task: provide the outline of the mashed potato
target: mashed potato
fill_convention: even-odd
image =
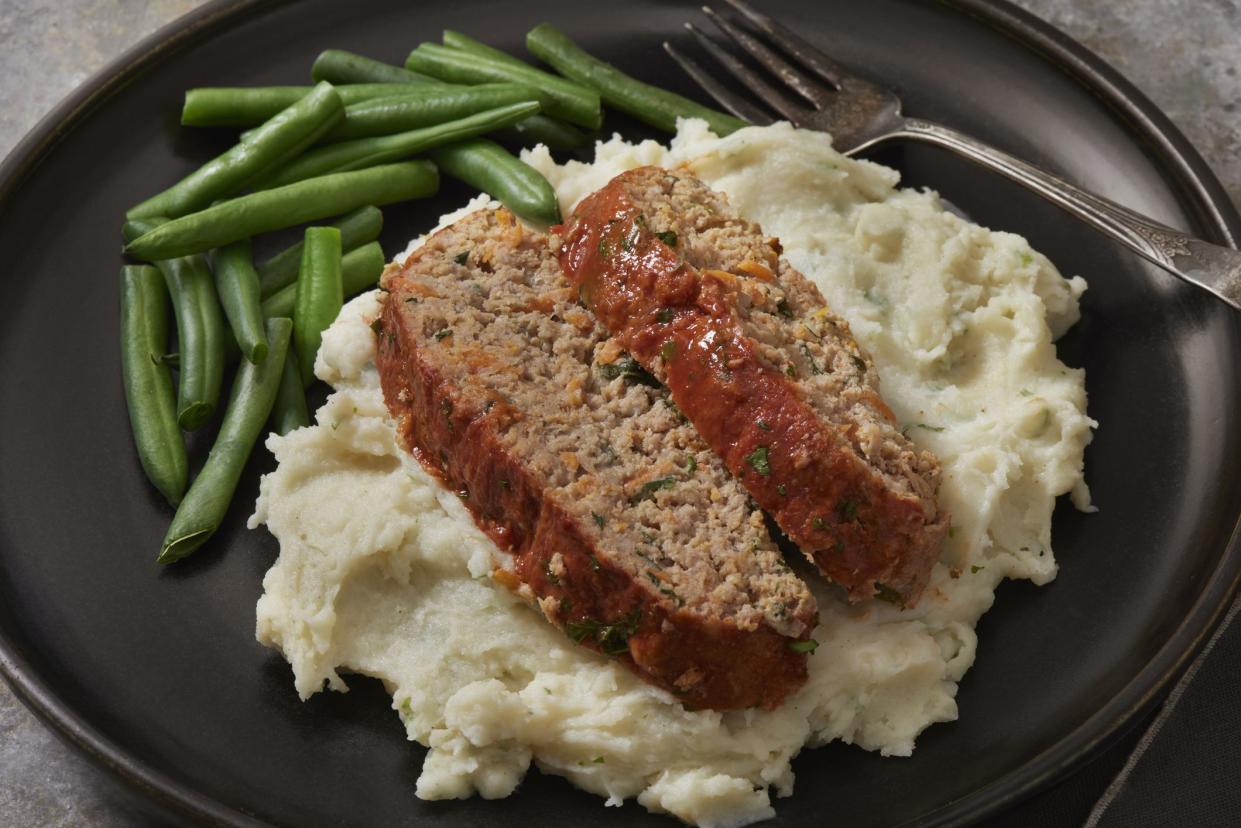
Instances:
[[[267,441],[280,466],[264,479],[252,525],[266,524],[282,548],[257,607],[258,640],[285,653],[303,699],[325,687],[345,691],[341,671],[382,678],[410,738],[430,747],[416,789],[423,799],[512,794],[531,762],[615,803],[634,796],[646,807],[703,826],[741,825],[774,816],[769,793],[792,794],[791,760],[802,748],[840,739],[886,755],[908,756],[924,727],[956,718],[955,689],[976,655],[975,625],[1004,577],[1046,583],[1057,573],[1049,538],[1054,498],[1070,491],[1078,508],[1090,508],[1081,461],[1094,424],[1085,414],[1084,374],[1059,362],[1052,341],[1077,319],[1082,279],[1066,280],[1019,236],[986,230],[945,211],[935,194],[896,190],[897,172],[835,153],[825,135],[779,126],[745,129],[719,140],[694,121],[684,123],[670,147],[613,140],[598,146],[596,163],[558,166],[540,149],[526,155],[554,183],[565,210],[622,170],[643,164],[686,165],[782,242],[788,259],[816,283],[875,359],[886,399],[914,441],[937,452],[945,469],[940,499],[953,515],[953,532],[923,600],[910,612],[879,603],[848,607],[816,577],[809,578],[823,616],[806,686],[776,711],[688,712],[669,694],[645,684],[612,661],[575,646],[532,608],[489,579],[493,547],[461,505],[399,448],[379,390],[370,322],[379,311],[376,293],[353,300],[325,336],[315,372],[335,389],[312,426]]]

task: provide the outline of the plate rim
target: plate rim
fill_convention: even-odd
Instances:
[[[1237,247],[1241,236],[1241,213],[1198,151],[1160,108],[1105,60],[1057,28],[1007,0],[932,0],[933,4],[973,19],[1038,55],[1100,98],[1134,136],[1145,141],[1151,160],[1213,242]],[[1228,608],[1241,583],[1241,514],[1237,516],[1218,564],[1183,619],[1152,658],[1107,704],[1029,761],[999,779],[916,820],[913,824],[932,826],[960,824],[992,816],[1043,789],[1085,761],[1158,699],[1204,645]],[[294,0],[213,0],[159,28],[98,70],[66,96],[19,141],[0,164],[0,205],[4,204],[62,139],[127,85],[163,61],[232,24],[289,4]],[[0,628],[0,673],[15,694],[42,722],[84,755],[151,800],[191,817],[231,826],[266,826],[264,822],[175,780],[137,756],[111,742],[64,702],[32,667],[5,629]]]

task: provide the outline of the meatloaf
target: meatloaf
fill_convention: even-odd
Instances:
[[[764,237],[759,226],[735,215],[724,197],[690,175],[647,166],[624,173],[584,200],[559,233],[561,266],[596,316],[642,366],[670,389],[672,399],[758,502],[829,578],[843,586],[852,601],[878,597],[906,607],[916,602],[940,553],[950,520],[935,502],[940,468],[932,454],[917,449],[901,432],[879,392],[875,366],[851,336],[846,322],[831,313],[818,289],[780,257],[779,241]]]
[[[460,496],[478,523],[505,552],[495,577],[536,603],[546,617],[580,645],[617,658],[643,679],[674,693],[690,708],[774,707],[806,680],[806,656],[817,613],[812,595],[787,566],[765,527],[763,515],[656,383],[594,321],[562,274],[548,237],[525,230],[506,209],[480,210],[432,236],[402,267],[390,267],[384,278],[385,308],[374,326],[378,336],[378,366],[386,401],[407,449]]]

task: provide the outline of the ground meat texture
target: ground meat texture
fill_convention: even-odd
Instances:
[[[625,172],[582,202],[567,225],[557,229],[562,267],[587,304],[623,348],[670,390],[673,400],[757,501],[828,577],[845,588],[851,601],[878,597],[906,607],[916,602],[927,583],[949,527],[949,516],[936,505],[939,463],[929,452],[918,450],[901,432],[879,394],[875,366],[850,335],[847,323],[831,313],[818,289],[780,257],[780,243],[731,211],[725,197],[689,175],[652,166]]]
[[[383,315],[375,322],[380,376],[386,400],[404,444],[462,498],[478,523],[505,553],[494,576],[530,599],[577,643],[618,659],[647,681],[673,692],[690,708],[731,709],[759,705],[772,709],[805,681],[807,640],[818,619],[814,601],[804,583],[789,570],[764,525],[762,513],[670,401],[668,393],[627,357],[578,301],[577,291],[565,280],[548,237],[525,230],[506,209],[478,211],[434,235],[400,267],[388,268]]]

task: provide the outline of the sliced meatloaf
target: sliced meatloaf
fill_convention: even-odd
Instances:
[[[383,314],[377,322],[378,364],[385,397],[406,447],[460,496],[479,524],[506,553],[496,577],[529,598],[576,643],[621,660],[639,676],[678,695],[688,706],[706,708],[774,707],[805,681],[808,638],[818,616],[809,590],[788,568],[766,530],[762,514],[671,402],[666,391],[628,357],[584,309],[562,274],[548,237],[525,230],[506,209],[478,211],[432,236],[402,267],[389,269],[382,283],[387,292]]]
[[[852,600],[880,597],[903,606],[912,605],[923,591],[947,533],[948,515],[936,506],[939,462],[904,437],[879,394],[875,366],[850,335],[847,323],[831,313],[818,289],[780,257],[780,244],[734,213],[723,196],[688,174],[647,166],[626,172],[583,201],[559,233],[561,266],[599,320],[642,365],[670,389],[673,400],[759,503],[829,578],[843,586]]]

